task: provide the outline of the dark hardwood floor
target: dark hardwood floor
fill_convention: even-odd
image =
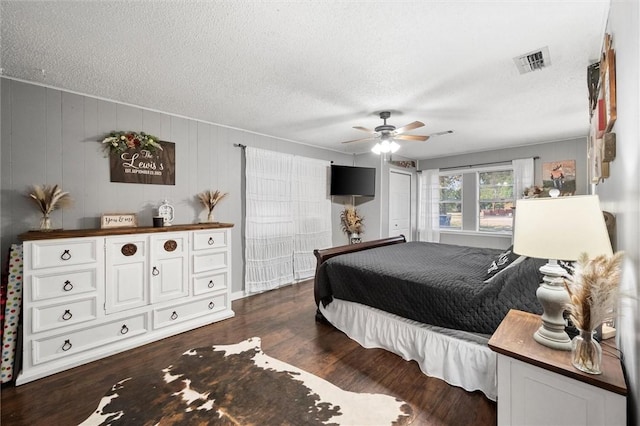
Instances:
[[[178,357],[187,349],[218,344],[233,344],[250,337],[260,337],[265,353],[321,377],[346,390],[358,392],[385,393],[407,401],[413,408],[415,415],[414,425],[496,425],[496,405],[479,392],[470,393],[422,374],[415,362],[408,362],[393,354],[380,349],[365,349],[329,325],[316,323],[314,318],[313,283],[308,281],[233,302],[234,318],[178,335],[35,381],[21,386],[5,385],[1,391],[1,425],[75,425],[88,417],[104,393],[116,382],[136,372],[157,370],[166,367],[169,361]]]

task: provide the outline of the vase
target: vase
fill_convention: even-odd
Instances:
[[[361,242],[361,239],[359,233],[355,232],[354,232],[350,234],[350,244],[356,244]]]
[[[574,337],[572,341],[572,365],[576,368],[584,372],[591,374],[601,374],[602,349],[599,343],[595,340],[594,336],[595,330],[578,330],[579,334]]]
[[[40,221],[40,230],[43,231],[50,231],[51,229],[51,221],[49,215],[45,214],[46,215],[43,215]]]
[[[207,222],[212,223],[216,220],[214,220],[213,208],[211,211],[210,209],[207,218]]]

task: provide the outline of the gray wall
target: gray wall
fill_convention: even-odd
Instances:
[[[535,170],[535,183],[542,187],[542,163],[563,160],[576,160],[576,194],[589,194],[587,160],[587,138],[574,139],[533,145],[444,157],[422,160],[418,162],[418,170],[452,168],[494,163],[509,162],[514,159],[540,157],[534,162]],[[507,248],[511,243],[511,236],[484,235],[461,232],[457,233],[450,233],[441,232],[441,243],[497,248]],[[463,191],[467,193],[474,193],[469,191]],[[472,190],[475,191],[475,184]]]
[[[0,211],[2,235],[3,271],[10,244],[17,241],[17,235],[39,225],[39,214],[25,194],[31,184],[59,184],[74,200],[72,208],[55,211],[52,217],[53,226],[68,229],[98,228],[101,214],[117,212],[137,213],[140,226],[150,226],[155,209],[165,197],[174,204],[176,212],[175,223],[196,223],[204,212],[194,196],[205,189],[219,189],[231,194],[216,207],[216,220],[235,224],[232,234],[233,254],[233,293],[243,290],[243,220],[244,164],[242,150],[232,145],[240,144],[350,165],[353,160],[352,156],[136,107],[125,105],[13,80],[1,78],[1,180]],[[110,183],[108,161],[99,142],[111,130],[145,131],[167,141],[174,142],[176,147],[176,186]],[[333,202],[333,244],[342,244],[344,238],[339,225],[339,215],[343,203]]]
[[[603,208],[616,216],[617,230],[616,237],[618,250],[624,251],[626,255],[621,286],[621,306],[619,310],[617,324],[619,344],[624,354],[625,364],[630,391],[629,406],[633,407],[629,424],[640,424],[640,416],[638,412],[640,405],[640,318],[638,306],[640,298],[640,191],[640,147],[638,143],[640,139],[640,131],[638,117],[640,117],[640,7],[637,1],[612,0],[611,4],[607,32],[611,33],[616,55],[617,117],[613,130],[616,134],[617,146],[617,157],[610,165],[610,178],[594,187],[594,192],[598,194]]]

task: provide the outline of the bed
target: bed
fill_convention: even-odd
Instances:
[[[363,243],[315,251],[317,262],[314,293],[317,309],[316,320],[328,322],[366,348],[382,348],[397,354],[407,360],[415,360],[426,375],[439,378],[450,384],[471,391],[479,390],[492,400],[496,399],[495,365],[497,356],[487,347],[488,339],[511,308],[541,314],[542,309],[534,294],[542,278],[539,269],[546,261],[514,255],[511,251],[420,242],[408,242],[401,236]]]

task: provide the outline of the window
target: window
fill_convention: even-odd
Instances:
[[[454,174],[452,175],[441,175],[440,178],[439,225],[441,229],[462,229],[462,190],[463,174]]]
[[[512,169],[495,171],[478,172],[478,176],[477,180],[478,184],[478,231],[500,233],[511,232],[512,229],[513,217],[512,207],[514,206],[514,182]]]

